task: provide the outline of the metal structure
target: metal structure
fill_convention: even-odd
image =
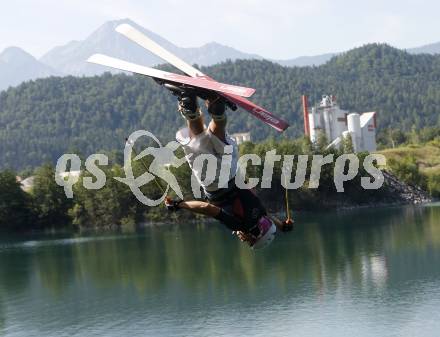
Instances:
[[[235,141],[237,144],[238,145],[242,144],[242,143],[247,141],[251,141],[251,136],[250,132],[244,132],[240,133],[235,133],[230,135]]]
[[[353,148],[355,152],[370,151],[368,152],[376,151],[376,112],[353,113],[339,108],[335,96],[324,95],[319,103],[314,106],[309,110],[307,96],[302,96],[303,113],[305,134],[314,144],[317,140],[320,132],[324,133],[329,143],[328,147],[339,147],[345,137],[351,137]]]

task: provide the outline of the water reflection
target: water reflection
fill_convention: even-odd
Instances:
[[[232,238],[228,232],[216,224],[178,225],[146,228],[136,233],[114,234],[96,237],[92,235],[75,238],[46,237],[42,240],[3,243],[0,248],[0,332],[5,323],[5,310],[17,304],[16,298],[27,298],[26,305],[46,303],[58,304],[64,309],[56,313],[72,324],[79,318],[67,317],[66,311],[71,305],[86,311],[93,307],[102,314],[114,315],[113,310],[134,314],[136,309],[153,320],[153,316],[176,307],[173,319],[179,319],[179,309],[191,303],[191,308],[206,308],[201,311],[208,315],[210,305],[224,306],[235,313],[245,306],[247,311],[262,306],[286,308],[295,303],[296,308],[309,301],[325,302],[327,298],[353,298],[385,301],[392,298],[410,300],[417,296],[420,280],[440,281],[440,206],[398,209],[364,210],[333,214],[299,216],[300,224],[293,234],[280,236],[270,249],[257,252],[251,251]],[[51,318],[40,312],[37,319],[48,322]],[[87,316],[88,324],[94,325]]]
[[[389,259],[393,261],[391,268],[396,268],[393,273],[406,272],[399,269],[399,263],[411,264],[417,271],[424,262],[432,264],[432,259],[438,258],[438,247],[440,243],[440,207],[423,207],[421,208],[391,209],[372,212],[368,210],[338,214],[329,214],[316,218],[306,217],[298,220],[301,224],[292,235],[282,235],[271,249],[259,252],[252,251],[230,238],[228,233],[214,224],[180,225],[144,229],[140,235],[110,236],[98,238],[87,237],[41,241],[17,243],[8,249],[0,251],[1,270],[0,275],[1,284],[6,291],[19,291],[27,287],[31,275],[37,275],[41,284],[55,295],[59,294],[73,282],[93,281],[95,286],[132,285],[140,292],[161,290],[175,281],[188,290],[209,288],[230,289],[231,285],[250,291],[256,290],[264,281],[279,289],[306,280],[319,289],[323,287],[333,287],[346,282],[362,285],[371,281],[378,286],[386,283],[389,272]],[[405,254],[410,254],[413,261],[404,260]]]
[[[5,322],[4,305],[4,301],[3,299],[4,295],[2,290],[0,288],[0,334],[1,336],[4,332],[5,328]]]

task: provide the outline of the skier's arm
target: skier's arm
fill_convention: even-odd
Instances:
[[[175,211],[179,209],[186,209],[194,213],[200,214],[214,218],[218,220],[231,230],[234,231],[243,231],[243,222],[232,214],[219,207],[212,204],[206,202],[193,200],[191,201],[181,201],[183,200],[175,201],[169,198],[168,198],[165,200],[165,204],[170,211]]]
[[[169,199],[165,201],[167,207],[174,207],[178,209],[186,209],[194,213],[205,215],[213,218],[218,216],[221,210],[218,206],[202,201],[193,200],[189,201],[180,201],[176,203]]]
[[[179,204],[179,208],[186,209],[192,212],[212,217],[216,217],[220,212],[220,208],[219,207],[209,203],[202,201],[193,200],[191,201],[184,201]]]
[[[282,221],[276,217],[274,216],[269,216],[269,217],[275,224],[278,230],[284,232],[288,232],[292,230],[293,228],[293,221],[292,219],[288,219],[284,221]]]

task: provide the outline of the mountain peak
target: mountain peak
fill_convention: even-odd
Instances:
[[[332,61],[336,63],[345,62],[353,62],[358,63],[362,59],[372,59],[370,58],[380,59],[392,55],[394,56],[408,54],[407,52],[396,48],[388,44],[384,43],[370,43],[350,50],[340,54],[335,57]]]
[[[203,45],[203,47],[207,46],[212,47],[225,47],[230,48],[229,46],[223,45],[215,41],[210,41],[212,42],[209,42]]]
[[[171,52],[176,52],[179,48],[155,33],[144,28],[128,18],[106,22],[89,35],[84,41],[78,41],[54,48],[44,55],[40,60],[42,62],[65,73],[73,75],[85,75],[87,76],[100,74],[106,71],[119,72],[102,66],[94,65],[85,62],[92,54],[99,53],[144,65],[157,65],[163,62],[159,58],[115,31],[116,26],[125,23],[131,25]]]
[[[35,58],[24,50],[20,48],[15,46],[11,46],[3,50],[3,51],[0,55],[0,60],[6,63],[15,62],[24,62],[35,61]]]
[[[41,63],[30,54],[18,47],[8,47],[0,55],[0,90],[4,90],[10,86],[14,86],[20,84],[21,82],[38,78],[42,78],[50,76],[60,75],[62,74]]]
[[[102,31],[114,31],[116,27],[122,24],[128,24],[137,28],[138,29],[142,27],[133,21],[127,18],[124,19],[119,19],[108,21],[103,24],[96,29],[92,34],[92,35],[98,33]]]
[[[238,59],[262,59],[257,55],[247,54],[228,46],[222,45],[216,42],[211,42],[200,47],[194,48],[187,48],[179,47],[157,34],[141,26],[132,20],[126,18],[106,22],[84,40],[54,48],[42,57],[40,61],[48,65],[65,73],[75,75],[91,75],[100,74],[106,71],[118,72],[104,67],[86,63],[86,61],[92,54],[99,53],[118,58],[131,62],[143,65],[152,66],[164,63],[161,59],[115,31],[116,26],[124,23],[131,25],[166,49],[190,63],[195,63],[201,65],[212,65],[229,59],[233,60]]]

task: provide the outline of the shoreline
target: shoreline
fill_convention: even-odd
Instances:
[[[1,232],[6,234],[21,237],[40,235],[49,235],[47,234],[59,235],[66,234],[66,237],[71,237],[72,234],[87,234],[98,235],[115,232],[120,232],[120,234],[131,234],[140,229],[149,228],[156,226],[160,227],[163,226],[187,224],[192,225],[203,223],[217,223],[217,220],[209,218],[187,218],[181,222],[177,222],[170,219],[162,221],[146,221],[133,225],[113,225],[98,227],[67,227],[56,229],[48,229],[34,230],[26,232],[13,232],[7,231]],[[358,210],[385,209],[385,208],[422,207],[433,205],[434,206],[440,206],[440,199],[433,199],[432,201],[420,203],[383,203],[371,205],[343,206],[345,207],[322,209],[318,211],[302,210],[293,210],[293,219],[295,220],[295,214],[305,215],[306,216],[320,214],[332,214],[345,213]],[[283,218],[286,214],[282,211],[273,213],[277,217]]]

